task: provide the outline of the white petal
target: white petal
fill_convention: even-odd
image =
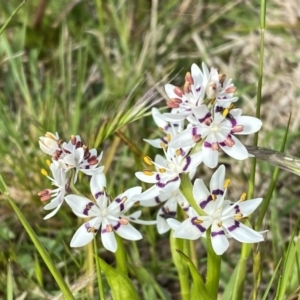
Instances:
[[[102,173],[104,169],[104,166],[99,166],[101,167],[98,167],[87,169],[80,168],[80,171],[89,176],[94,176],[98,174],[98,173]]]
[[[239,135],[250,134],[259,131],[262,126],[262,121],[257,118],[249,116],[241,116],[236,118],[237,124],[237,125],[241,125],[244,127],[243,130],[243,131],[235,133],[236,135],[241,134]]]
[[[97,173],[92,176],[90,182],[90,188],[93,195],[96,200],[103,192],[103,191],[106,186],[106,178],[104,173],[100,172],[101,173]]]
[[[173,123],[185,120],[191,112],[189,111],[184,111],[186,112],[174,113],[164,113],[163,112],[162,117],[165,121]]]
[[[222,190],[223,192],[224,188],[225,174],[226,170],[224,165],[221,165],[215,172],[212,177],[210,183],[210,190],[213,194],[213,191]]]
[[[201,226],[199,223],[198,227],[193,224],[192,223],[192,218],[188,218],[183,222],[181,224],[174,232],[173,236],[179,238],[187,239],[191,240],[195,240],[201,237],[205,232],[207,228],[206,224],[202,223]]]
[[[244,145],[235,137],[233,136],[231,136],[235,144],[231,147],[225,146],[220,145],[220,146],[225,153],[234,158],[238,160],[243,160],[247,158],[248,158],[248,152]]]
[[[148,200],[152,198],[154,198],[159,195],[161,190],[155,185],[149,188],[149,189],[138,195],[132,197],[132,201],[139,201]]]
[[[221,255],[228,249],[229,245],[229,243],[224,231],[223,228],[216,225],[212,225],[211,234],[211,238],[212,246],[214,250],[217,255]]]
[[[120,236],[125,239],[130,240],[138,240],[142,239],[142,237],[141,233],[130,224],[126,224],[128,225],[121,225],[115,232]]]
[[[263,199],[264,198],[255,198],[257,199],[252,199],[238,203],[238,205],[240,212],[244,215],[242,216],[247,216],[253,213],[253,212],[261,203]]]
[[[99,230],[100,224],[98,219],[96,218],[94,218],[80,226],[74,235],[71,241],[70,246],[73,247],[80,247],[84,246],[90,242],[94,237],[96,233],[97,232],[89,232],[88,228],[94,228],[97,230]]]
[[[205,105],[201,105],[195,108],[192,108],[193,113],[198,120],[203,119],[203,118],[208,116],[209,114],[210,116],[210,113],[207,106]]]
[[[157,230],[159,234],[163,234],[170,230],[170,227],[165,218],[162,217],[158,215],[157,218]]]
[[[189,172],[194,169],[197,168],[202,161],[203,159],[202,151],[199,151],[195,153],[188,156],[184,159],[182,163],[183,167],[183,172]]]
[[[156,177],[156,173],[152,172],[154,173],[151,175],[147,175],[142,172],[136,172],[135,175],[138,179],[144,182],[151,183],[156,183],[157,181]]]
[[[264,240],[263,236],[259,233],[248,227],[242,223],[235,220],[227,220],[223,222],[223,226],[227,229],[228,234],[230,235],[237,240],[243,243],[253,243],[260,242]]]
[[[52,217],[57,213],[61,206],[63,202],[62,202],[59,204],[58,205],[51,213],[47,214],[44,218],[44,220],[48,219]]]
[[[192,128],[188,128],[183,131],[179,134],[173,139],[171,141],[169,144],[169,147],[174,148],[178,148],[191,147],[195,145],[195,143],[193,139],[193,128],[197,128],[198,127],[192,127]],[[194,129],[196,130],[198,129]]]
[[[177,230],[180,226],[181,224],[182,223],[177,220],[172,218],[169,218],[166,220],[169,226],[174,230]]]
[[[207,205],[204,205],[208,198],[210,195],[210,193],[204,183],[202,179],[196,179],[194,183],[193,192],[193,196],[198,205],[203,208]],[[202,205],[200,204],[203,203]]]
[[[217,166],[218,162],[218,151],[215,151],[208,147],[203,146],[202,149],[203,163],[210,168],[215,168]]]
[[[144,141],[148,143],[152,146],[156,148],[160,148],[158,149],[162,148],[161,146],[162,140],[158,138],[159,139],[150,139],[152,140],[148,139],[143,139]]]
[[[117,242],[114,233],[114,231],[108,232],[104,229],[107,227],[105,226],[110,224],[106,223],[103,222],[102,226],[101,235],[101,240],[104,247],[108,250],[112,252],[116,252],[117,248]]]
[[[71,194],[66,196],[65,199],[67,203],[71,208],[75,215],[79,216],[80,217],[85,218],[93,216],[97,216],[100,215],[100,210],[95,203],[90,200],[87,198],[76,195]]]

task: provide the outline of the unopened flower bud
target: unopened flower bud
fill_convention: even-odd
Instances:
[[[53,133],[47,132],[45,135],[45,136],[39,138],[39,141],[40,149],[45,153],[52,156],[58,150],[60,150],[59,143],[60,145],[60,140],[57,132],[55,135]]]

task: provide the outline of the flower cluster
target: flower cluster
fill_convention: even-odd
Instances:
[[[183,193],[182,176],[188,177],[192,180],[201,163],[213,169],[218,165],[219,150],[222,150],[231,157],[240,160],[249,158],[248,150],[235,136],[250,134],[258,131],[263,126],[259,119],[249,116],[242,116],[242,110],[234,106],[238,99],[234,94],[236,90],[231,79],[226,80],[226,74],[220,74],[214,67],[209,71],[204,62],[201,69],[194,63],[186,75],[183,88],[169,84],[164,87],[168,97],[167,104],[172,110],[168,113],[162,113],[156,108],[152,108],[153,119],[162,132],[162,136],[156,139],[144,139],[152,146],[159,149],[163,155],[157,154],[154,159],[147,156],[143,159],[148,168],[134,174],[138,179],[153,186],[144,191],[138,186],[130,188],[112,200],[108,195],[106,189],[106,178],[103,172],[104,167],[99,165],[103,153],[97,155],[96,149],[90,149],[81,142],[80,136],[72,136],[68,143],[62,142],[57,134],[48,133],[40,139],[40,149],[53,158],[50,167],[53,177],[47,176],[56,188],[43,190],[39,194],[42,201],[52,200],[43,209],[52,210],[44,219],[54,216],[65,200],[77,217],[89,218],[76,232],[71,241],[71,247],[82,247],[91,241],[99,230],[103,246],[114,253],[117,249],[117,244],[114,233],[128,240],[139,240],[143,236],[129,222],[148,225],[156,224],[158,232],[162,234],[173,228],[175,237],[193,240],[203,237],[209,232],[213,248],[218,255],[222,255],[229,245],[228,238],[233,238],[244,243],[251,243],[263,241],[262,233],[255,231],[244,224],[245,219],[261,204],[262,197],[245,201],[245,194],[235,203],[227,199],[227,189],[228,183],[225,179],[225,166],[221,164],[210,180],[210,190],[207,189],[202,179],[195,179],[191,193]],[[94,200],[74,194],[72,187],[77,181],[79,171],[90,176],[90,187]],[[150,207],[160,205],[155,220],[151,221],[140,220],[141,211],[126,215],[129,210],[137,204]],[[193,195],[189,200],[183,195]],[[181,210],[179,217],[176,213]]]

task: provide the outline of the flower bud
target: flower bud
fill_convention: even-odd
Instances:
[[[45,136],[39,138],[39,142],[40,148],[43,152],[52,156],[53,155],[54,155],[57,150],[60,150],[59,144],[60,144],[58,133],[54,134],[49,132],[48,131],[45,135]]]

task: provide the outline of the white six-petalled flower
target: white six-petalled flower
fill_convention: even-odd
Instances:
[[[101,227],[101,238],[103,246],[108,250],[114,252],[117,250],[117,242],[114,233],[116,233],[124,239],[133,240],[138,240],[142,238],[142,236],[139,231],[132,226],[129,222],[130,221],[141,224],[155,224],[157,221],[144,221],[136,219],[140,216],[140,212],[136,212],[129,216],[125,216],[125,214],[133,205],[132,197],[141,194],[141,187],[133,187],[118,196],[111,202],[106,193],[106,180],[103,173],[100,173],[92,177],[90,185],[93,196],[96,202],[84,197],[76,195],[68,195],[64,198],[75,214],[79,217],[91,219],[82,225],[75,233],[71,241],[71,247],[80,247],[85,245],[91,241],[99,230]]]
[[[221,165],[212,177],[210,184],[210,192],[206,187],[201,179],[197,179],[194,184],[193,195],[199,207],[207,214],[203,216],[198,215],[196,211],[192,208],[189,209],[188,218],[181,223],[176,220],[172,219],[167,220],[172,229],[174,229],[174,237],[186,239],[195,240],[206,234],[207,229],[211,226],[211,240],[214,251],[219,255],[223,254],[229,246],[228,237],[231,237],[243,243],[256,243],[264,240],[262,234],[248,227],[241,222],[242,218],[249,216],[259,205],[262,201],[262,197],[245,201],[241,200],[235,203],[225,199],[226,193],[226,186],[224,189],[225,166]]]

